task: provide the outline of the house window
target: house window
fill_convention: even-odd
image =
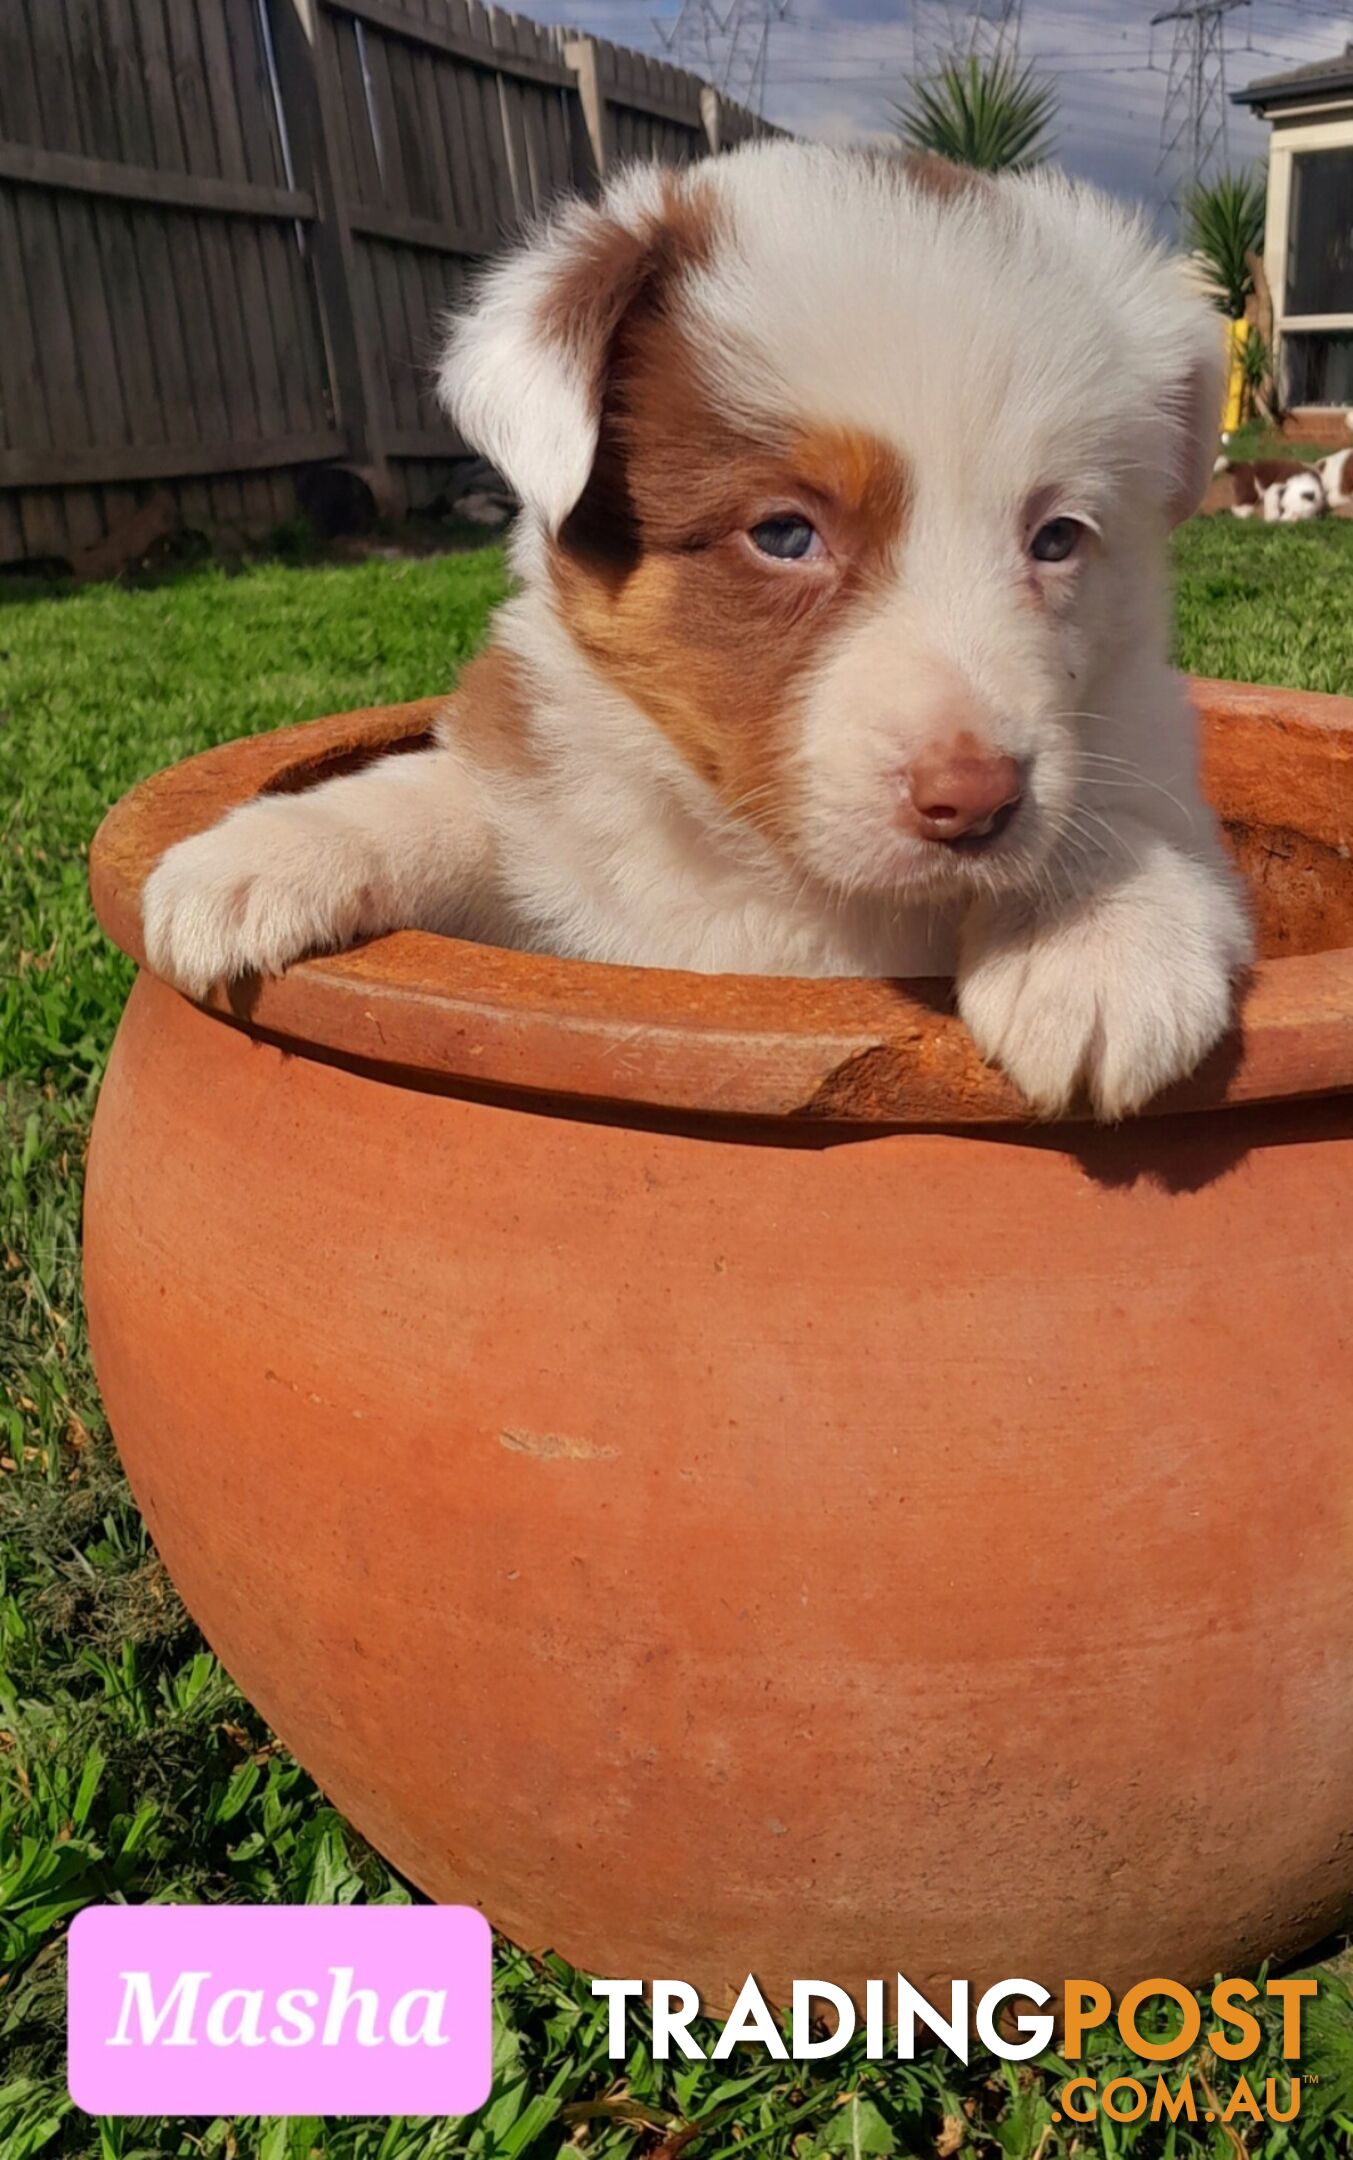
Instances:
[[[1287,332],[1283,340],[1285,402],[1292,406],[1329,405],[1353,408],[1353,331]]]
[[[1353,148],[1303,152],[1293,156],[1284,310],[1288,316],[1353,314]]]

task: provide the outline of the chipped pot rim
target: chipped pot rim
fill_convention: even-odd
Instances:
[[[284,977],[211,992],[203,1007],[225,1022],[286,1046],[399,1084],[663,1114],[853,1126],[1030,1126],[1029,1109],[1003,1075],[983,1063],[953,1010],[947,982],[711,975],[569,960],[403,931],[292,968]],[[144,969],[140,887],[164,849],[262,792],[291,790],[427,739],[445,698],[339,714],[205,751],[138,784],[106,816],[90,849],[90,886],[97,917],[110,938]],[[1229,821],[1282,828],[1281,806],[1298,792],[1303,830],[1340,852],[1353,831],[1353,699],[1195,679],[1189,686],[1202,723],[1206,769]],[[1245,991],[1240,1024],[1193,1077],[1156,1099],[1146,1116],[1353,1091],[1353,947],[1260,961]]]

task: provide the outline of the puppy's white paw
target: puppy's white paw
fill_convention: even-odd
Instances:
[[[1054,913],[992,905],[975,912],[964,930],[958,990],[958,1009],[984,1056],[1001,1065],[1040,1115],[1058,1116],[1083,1084],[1099,1119],[1112,1122],[1140,1108],[1166,1086],[1190,1073],[1224,1034],[1231,1019],[1234,978],[1252,956],[1251,930],[1236,883],[1226,868],[1181,853],[1148,836],[1135,870],[1114,888],[1075,897]]]
[[[146,956],[153,971],[191,996],[202,997],[213,983],[255,973],[276,975],[304,954],[341,946],[361,934],[369,905],[373,867],[360,834],[318,820],[303,798],[279,797],[244,806],[210,829],[170,848],[151,874],[141,894]]]

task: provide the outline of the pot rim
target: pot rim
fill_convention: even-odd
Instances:
[[[400,1084],[561,1099],[664,1113],[867,1126],[1030,1126],[1037,1123],[1011,1083],[983,1062],[951,1006],[947,982],[710,975],[563,959],[407,930],[294,966],[283,978],[212,990],[202,1005],[222,1019],[287,1046]],[[105,817],[90,848],[91,897],[102,928],[144,969],[140,889],[163,850],[261,792],[295,790],[389,750],[417,748],[448,704],[444,697],[332,716],[204,751],[136,785]],[[1303,833],[1345,853],[1353,836],[1353,699],[1196,679],[1188,686],[1202,724],[1205,768],[1224,771],[1228,819],[1283,829],[1282,803],[1301,802]],[[1159,1096],[1143,1115],[1209,1110],[1353,1090],[1353,947],[1260,961],[1246,988],[1240,1024],[1190,1079]],[[1323,785],[1308,787],[1317,762]]]

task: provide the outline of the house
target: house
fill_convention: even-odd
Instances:
[[[1232,98],[1271,123],[1264,269],[1272,296],[1281,395],[1287,408],[1353,408],[1353,45],[1334,57],[1255,81]]]

